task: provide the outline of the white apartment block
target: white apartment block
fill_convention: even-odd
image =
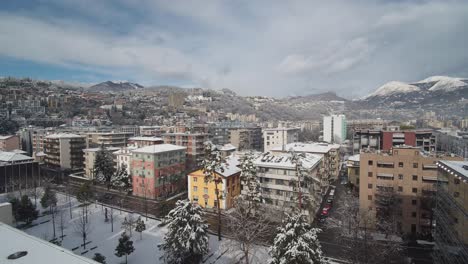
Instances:
[[[281,153],[276,155],[265,153],[256,159],[254,163],[257,169],[257,173],[260,182],[263,204],[271,209],[281,211],[285,210],[287,211],[293,208],[299,208],[299,193],[298,178],[296,174],[296,168],[295,164],[291,162],[291,154],[287,153]],[[309,220],[312,222],[319,208],[326,190],[322,187],[321,176],[321,166],[323,158],[321,155],[306,154],[302,165],[308,170],[308,174],[313,180],[309,183],[303,182],[301,190],[302,202],[302,206],[305,214],[309,216]]]
[[[269,152],[272,148],[276,147],[280,147],[290,143],[298,142],[298,137],[300,128],[268,128],[263,130],[264,146],[264,152]]]
[[[336,143],[341,144],[346,138],[347,130],[346,119],[345,115],[332,115],[330,116],[324,116],[323,121],[323,141],[331,143]]]

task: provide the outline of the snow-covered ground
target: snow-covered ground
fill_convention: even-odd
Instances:
[[[114,232],[111,232],[111,221],[105,222],[105,206],[93,204],[89,206],[89,220],[91,231],[86,241],[91,241],[84,250],[82,246],[82,237],[76,231],[74,224],[79,217],[81,210],[78,202],[73,198],[71,199],[72,209],[72,217],[70,220],[69,204],[66,196],[62,195],[58,195],[58,206],[61,210],[65,226],[62,247],[71,250],[77,247],[73,252],[77,254],[92,258],[95,253],[100,253],[106,257],[107,263],[119,263],[124,262],[124,257],[120,258],[114,255],[118,240],[122,232],[121,222],[132,213],[122,212],[114,208]],[[160,258],[162,252],[156,247],[162,242],[167,229],[164,227],[158,227],[159,221],[151,219],[147,220],[142,216],[147,228],[143,233],[143,238],[141,241],[139,233],[132,231],[132,239],[134,242],[135,251],[128,258],[128,263],[164,263]],[[209,245],[210,251],[204,263],[212,263],[223,264],[238,263],[238,258],[235,253],[231,251],[232,245],[228,239],[223,239],[220,244],[216,236],[210,235]],[[33,222],[36,226],[23,230],[29,234],[50,241],[53,237],[53,227],[51,221],[46,222],[44,221],[51,220],[51,216],[46,215],[39,218]],[[266,263],[267,259],[266,248],[262,247],[258,251],[258,256],[254,258],[254,263]],[[61,234],[60,225],[60,215],[57,213],[56,222],[56,234],[59,238]],[[137,219],[139,215],[134,213],[132,218]],[[112,210],[108,207],[108,214]],[[98,247],[92,250],[90,249],[94,247]]]

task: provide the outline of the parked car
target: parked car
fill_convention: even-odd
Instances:
[[[328,216],[329,212],[329,209],[325,208],[323,208],[321,215],[324,216]]]
[[[332,198],[328,198],[326,202],[326,204],[334,205],[333,204],[333,199]]]
[[[325,209],[330,210],[332,206],[330,205],[332,204],[326,204],[323,209]]]

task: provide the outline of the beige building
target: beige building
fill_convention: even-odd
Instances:
[[[468,263],[468,161],[460,161],[442,160],[437,163],[439,169],[435,211],[434,209],[435,219],[437,224],[435,229],[434,236],[436,244],[434,255],[435,263]]]
[[[85,147],[85,137],[80,135],[64,133],[60,133],[58,134],[53,134],[45,137],[44,147],[44,151],[45,155],[44,161],[47,166],[52,168],[69,169],[76,169],[83,168],[83,150]]]
[[[18,144],[20,143],[19,136],[17,135],[9,135],[7,136],[0,136],[0,151],[11,151],[17,149],[19,149],[20,145]]]
[[[140,148],[142,147],[154,145],[163,144],[164,142],[162,138],[149,136],[141,136],[137,137],[132,137],[128,139],[128,146],[132,146]]]
[[[264,129],[263,132],[264,148],[264,152],[267,152],[276,147],[281,147],[290,143],[298,142],[298,137],[300,128],[287,128],[282,127],[278,128],[272,128]]]
[[[262,132],[260,127],[253,128],[248,128],[230,129],[230,143],[235,146],[239,150],[259,150],[259,151],[263,150]]]
[[[384,219],[389,213],[397,218],[396,229],[402,233],[426,235],[431,233],[433,223],[432,208],[431,202],[435,191],[434,184],[437,183],[437,161],[443,159],[460,160],[462,158],[433,155],[426,154],[416,147],[400,146],[402,147],[396,147],[387,152],[373,153],[360,152],[360,161],[359,196],[361,210],[368,211],[372,218],[378,221],[374,222],[376,228],[378,227],[379,219]]]
[[[102,144],[106,147],[125,147],[130,137],[134,136],[133,135],[132,133],[124,132],[94,132],[92,133],[87,133],[86,136],[86,144],[87,148],[93,148],[100,147]]]
[[[89,179],[94,179],[94,164],[96,157],[96,153],[98,152],[100,148],[86,148],[88,149],[83,149],[84,155],[84,169],[85,173],[84,176]],[[110,147],[106,149],[111,152],[117,151],[121,148],[111,147]]]
[[[360,183],[359,179],[360,169],[360,156],[361,155],[357,154],[356,155],[350,156],[347,161],[346,165],[347,165],[348,178],[349,182],[353,185],[354,188],[359,189],[359,185]]]

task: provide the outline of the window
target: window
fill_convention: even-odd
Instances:
[[[418,176],[416,175],[412,175],[412,179],[413,181],[417,181],[418,180]]]
[[[368,200],[372,200],[372,195],[368,195]]]
[[[368,184],[368,189],[372,189],[373,185],[372,184]]]
[[[454,179],[454,184],[460,184],[460,180],[458,179]]]
[[[411,231],[412,233],[416,233],[416,224],[412,224],[411,227]]]
[[[412,199],[414,200],[412,200],[412,205],[417,205],[417,200]]]
[[[373,173],[372,172],[368,172],[368,177],[373,177]]]
[[[398,190],[399,192],[403,192],[403,187],[402,186],[398,186]]]
[[[368,165],[372,166],[373,165],[373,161],[371,160],[369,160],[368,163]]]
[[[412,192],[414,193],[417,193],[417,188],[412,188]]]
[[[193,191],[196,192],[198,191],[198,187],[197,186],[193,186]]]
[[[214,200],[214,207],[217,208],[218,206],[218,201],[216,200]]]
[[[196,202],[198,202],[199,199],[198,196],[194,195],[193,197],[193,201]]]
[[[413,163],[413,168],[418,168],[418,163]]]
[[[276,184],[279,185],[284,185],[284,181],[280,179],[276,179]]]
[[[197,182],[197,177],[193,177],[193,181],[196,182]]]
[[[282,195],[282,191],[280,190],[276,190],[276,194],[278,195]]]
[[[399,180],[403,180],[403,174],[399,174],[398,176]]]
[[[207,194],[208,194],[208,188],[204,188],[204,193]]]
[[[459,197],[459,192],[454,192],[453,196],[455,197]]]
[[[417,213],[416,212],[412,212],[412,217],[415,218],[417,217]]]
[[[404,167],[404,163],[403,162],[399,162],[399,167]]]

